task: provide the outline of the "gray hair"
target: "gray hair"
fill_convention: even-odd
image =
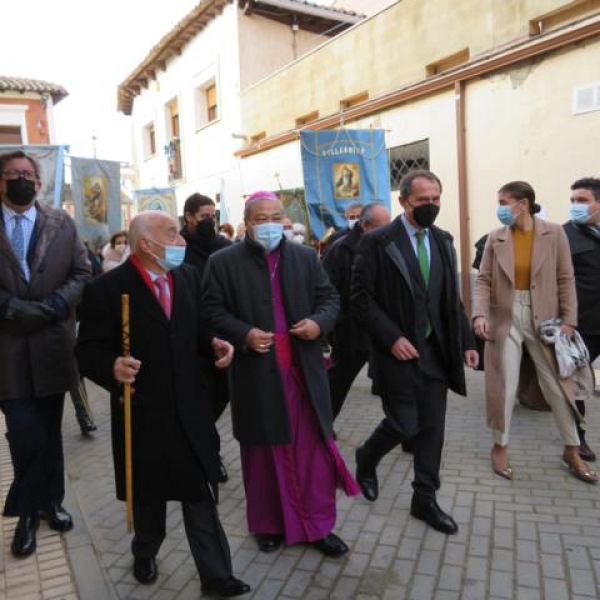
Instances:
[[[360,208],[362,209],[363,205],[359,202],[353,202],[346,207],[344,213],[347,214],[349,210]]]
[[[273,197],[270,195],[266,195],[264,196],[260,196],[254,197],[247,201],[244,208],[244,221],[248,221],[254,207],[257,203],[261,201],[266,200],[274,202],[278,202],[283,211],[283,205],[280,199]]]
[[[361,226],[370,222],[372,218],[373,209],[378,206],[385,208],[384,204],[378,201],[376,201],[363,206],[360,216],[359,221]]]

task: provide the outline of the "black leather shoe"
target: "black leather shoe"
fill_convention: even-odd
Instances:
[[[224,579],[212,580],[202,584],[201,589],[203,594],[207,595],[225,597],[233,597],[243,595],[249,593],[251,590],[250,586],[244,582],[232,576],[228,577],[230,578]]]
[[[224,464],[221,456],[219,456],[219,483],[223,483],[227,482],[229,478],[228,473]]]
[[[414,441],[413,439],[409,439],[402,442],[401,441],[401,445],[403,452],[411,454],[414,454]]]
[[[255,534],[255,538],[260,551],[267,553],[275,551],[280,548],[283,540],[282,536],[277,534]]]
[[[78,417],[78,421],[82,435],[86,435],[97,430],[96,424],[87,416]]]
[[[145,558],[139,557],[134,557],[134,564],[133,573],[137,581],[144,584],[151,584],[156,581],[158,574],[156,560],[154,557]]]
[[[348,546],[335,534],[331,533],[319,540],[312,542],[312,546],[319,550],[323,554],[326,556],[336,558],[340,557],[346,554],[349,550]]]
[[[57,531],[65,532],[71,530],[73,527],[73,521],[71,516],[61,505],[53,504],[47,508],[39,511],[40,518],[47,521],[50,528]]]
[[[435,498],[413,496],[411,504],[410,514],[416,518],[424,521],[433,528],[445,534],[454,534],[458,532],[458,526],[452,517],[444,512],[439,506]]]
[[[596,455],[591,449],[586,442],[582,442],[579,447],[579,454],[580,458],[586,462],[592,462],[596,460]]]
[[[36,517],[20,517],[16,527],[11,548],[12,555],[19,558],[27,557],[36,551],[36,531],[39,525],[39,519]]]
[[[355,455],[356,459],[356,480],[360,487],[362,493],[365,498],[370,501],[375,501],[378,496],[378,481],[375,467],[368,465],[364,455],[364,448],[361,446],[356,449]]]

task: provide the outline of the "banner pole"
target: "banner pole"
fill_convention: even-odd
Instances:
[[[131,418],[131,388],[130,384],[124,384],[123,394],[124,406],[125,466],[126,500],[126,512],[127,532],[133,531],[133,493],[132,470]],[[126,357],[130,356],[130,333],[129,310],[129,295],[124,293],[121,297],[122,305],[122,333],[123,355]]]

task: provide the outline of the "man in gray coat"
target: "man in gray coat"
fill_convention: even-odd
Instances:
[[[35,159],[20,150],[0,155],[0,343],[0,410],[4,413],[14,473],[14,479],[6,499],[3,515],[19,518],[11,548],[13,555],[24,558],[36,550],[36,532],[41,516],[53,530],[66,531],[73,527],[72,519],[62,506],[64,495],[64,467],[61,431],[64,395],[77,378],[73,352],[75,340],[75,309],[90,274],[90,266],[85,249],[77,234],[74,222],[65,212],[37,203],[35,199],[41,188],[40,169]]]

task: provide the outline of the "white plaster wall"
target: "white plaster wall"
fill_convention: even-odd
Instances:
[[[138,188],[169,186],[167,163],[164,147],[168,140],[166,104],[174,98],[178,99],[180,132],[184,180],[176,182],[176,194],[180,213],[186,197],[193,192],[200,192],[213,197],[220,192],[233,197],[239,194],[235,178],[228,174],[237,167],[234,153],[240,146],[240,140],[233,138],[232,134],[241,132],[239,92],[239,59],[236,8],[229,4],[221,14],[211,21],[183,50],[181,56],[168,61],[166,72],[157,72],[157,82],[149,82],[149,88],[135,99],[132,117],[135,162],[138,166]],[[196,124],[196,89],[214,77],[217,83],[219,112],[218,120],[197,129]],[[143,156],[143,139],[144,127],[153,120],[155,124],[157,154],[147,160]]]

